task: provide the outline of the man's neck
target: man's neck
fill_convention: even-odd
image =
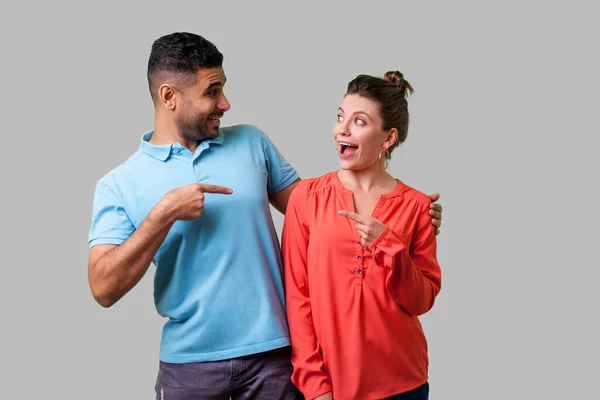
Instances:
[[[180,133],[178,127],[169,121],[161,121],[158,117],[155,121],[154,132],[149,142],[154,145],[168,145],[178,143],[187,148],[194,154],[201,141],[195,140],[186,140]]]

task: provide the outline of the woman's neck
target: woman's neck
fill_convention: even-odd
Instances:
[[[358,170],[339,170],[338,175],[339,179],[342,184],[354,192],[361,192],[365,193],[374,192],[379,192],[383,193],[388,192],[394,189],[397,183],[396,179],[393,177],[378,165],[373,168]]]

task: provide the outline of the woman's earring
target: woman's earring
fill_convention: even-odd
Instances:
[[[384,169],[388,169],[387,168],[389,164],[390,156],[389,152],[389,148],[386,148],[385,153]]]

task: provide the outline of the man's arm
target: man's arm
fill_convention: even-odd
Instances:
[[[269,201],[271,205],[283,214],[285,214],[290,195],[298,183],[301,179],[299,178],[293,182],[288,186],[284,189],[270,196],[269,197]]]
[[[158,215],[149,215],[135,232],[121,245],[100,245],[94,246],[90,249],[88,267],[88,278],[93,297],[102,307],[109,307],[113,305],[136,285],[146,272],[156,253],[166,237],[174,221],[169,221]]]
[[[121,245],[107,244],[99,244],[91,248],[88,265],[88,279],[93,296],[99,304],[105,307],[109,307],[113,305],[136,285],[144,275],[159,248],[164,241],[172,225],[178,220],[191,220],[201,217],[204,206],[204,193],[232,194],[231,189],[214,185],[199,184],[195,183],[174,189],[166,194],[150,212],[146,218],[134,232]]]

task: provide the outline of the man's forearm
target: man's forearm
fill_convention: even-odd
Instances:
[[[113,305],[139,282],[146,272],[160,246],[164,241],[170,229],[174,222],[164,217],[151,212],[138,228],[125,242],[109,251],[100,257],[90,269],[90,283],[94,297],[103,307],[109,307]]]

